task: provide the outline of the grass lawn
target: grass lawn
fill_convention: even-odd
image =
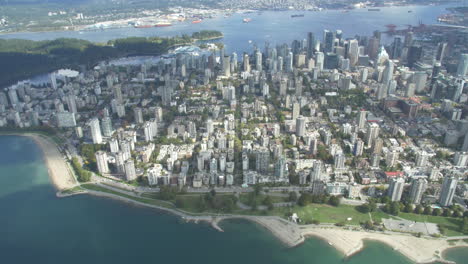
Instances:
[[[81,186],[85,189],[103,192],[112,194],[116,195],[136,201],[148,204],[153,205],[159,206],[167,208],[174,208],[174,206],[168,202],[157,200],[145,198],[131,196],[123,193],[112,190],[99,186],[92,184],[82,184]]]
[[[277,203],[288,202],[288,197],[273,196],[271,195],[264,194],[260,194],[256,196],[256,199],[257,205],[262,205],[265,198],[268,196],[270,197],[273,203]],[[248,204],[249,198],[250,193],[241,193],[239,196],[240,203],[241,202],[245,204]]]
[[[288,212],[296,213],[302,221],[302,223],[306,224],[311,223],[312,220],[317,220],[321,223],[333,223],[344,222],[351,225],[358,225],[363,222],[370,220],[369,214],[365,214],[357,211],[355,206],[346,205],[342,205],[335,207],[330,205],[322,204],[310,204],[304,207],[296,206],[292,208],[274,208],[273,213],[284,218]],[[351,218],[353,219],[347,222],[347,218]]]
[[[456,236],[465,235],[459,231],[459,229],[462,219],[460,218],[445,217],[439,216],[412,214],[414,213],[403,213],[401,212],[397,215],[400,217],[408,220],[420,222],[426,222],[438,224],[446,228],[447,230],[446,235],[449,236]]]

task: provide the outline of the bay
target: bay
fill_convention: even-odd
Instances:
[[[35,40],[47,40],[59,38],[77,38],[97,42],[106,42],[113,39],[129,37],[172,36],[191,33],[202,30],[220,30],[224,35],[222,41],[225,45],[228,53],[235,52],[239,54],[250,52],[256,47],[262,47],[266,41],[273,45],[286,43],[290,44],[294,39],[303,40],[308,32],[316,33],[316,38],[322,39],[324,29],[334,30],[341,29],[345,38],[357,35],[368,36],[375,30],[385,31],[388,24],[394,24],[399,29],[405,29],[408,25],[429,24],[438,24],[437,17],[448,12],[446,8],[460,5],[454,2],[442,5],[428,5],[383,7],[377,12],[373,12],[366,9],[355,9],[345,13],[341,10],[327,10],[319,12],[306,11],[302,12],[296,11],[268,11],[246,14],[236,13],[228,17],[221,14],[212,19],[206,19],[201,23],[193,24],[188,21],[177,23],[170,27],[136,28],[131,27],[89,31],[26,32],[6,34],[0,34],[0,38],[10,39],[15,38]],[[305,17],[291,18],[291,14],[304,14]],[[247,17],[252,19],[251,23],[243,23],[242,19]],[[391,38],[384,35],[382,40],[387,43]]]

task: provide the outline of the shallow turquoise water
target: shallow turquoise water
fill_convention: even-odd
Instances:
[[[183,224],[179,218],[151,209],[138,207],[109,199],[84,195],[59,199],[55,197],[55,192],[49,181],[46,168],[42,160],[40,149],[29,138],[9,136],[0,136],[0,208],[2,213],[0,217],[0,249],[1,263],[113,263],[205,263],[281,264],[324,263],[353,263],[357,264],[376,263],[377,258],[379,264],[412,263],[407,259],[383,244],[368,241],[365,250],[344,261],[342,255],[326,243],[318,239],[308,239],[304,244],[292,249],[287,249],[267,231],[253,223],[236,220],[221,223],[225,233],[218,232],[204,224]],[[467,257],[466,251],[460,255]]]

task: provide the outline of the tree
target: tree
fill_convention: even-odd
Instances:
[[[257,184],[255,185],[254,186],[254,191],[255,195],[259,195],[260,194],[262,190],[262,186],[258,184]]]
[[[340,205],[340,197],[336,196],[331,196],[328,202],[331,205],[337,207]]]
[[[303,206],[305,206],[309,204],[311,199],[310,200],[310,195],[305,193],[304,193],[299,197],[298,201],[298,205]]]
[[[413,205],[409,203],[407,204],[406,204],[404,208],[404,212],[410,213],[413,212]]]
[[[462,230],[459,230],[465,234],[468,234],[468,217],[464,217],[461,223],[461,227],[460,229]]]
[[[267,206],[268,210],[272,210],[274,206],[273,207],[273,203],[272,200],[270,196],[266,196],[263,201],[263,203],[262,201],[263,205]]]
[[[449,217],[451,214],[450,210],[448,208],[444,208],[442,215],[445,217]]]
[[[422,214],[424,211],[424,209],[422,205],[417,205],[415,209],[415,213],[418,214]]]
[[[288,201],[292,202],[296,202],[298,198],[297,195],[297,193],[293,191],[289,193]]]
[[[442,214],[442,210],[439,208],[435,208],[437,209],[433,210],[433,212],[432,212],[434,216],[440,216]]]
[[[426,215],[430,215],[432,212],[432,208],[430,206],[426,206],[424,209],[424,212],[422,212]]]
[[[374,225],[373,225],[372,221],[368,220],[364,223],[364,228],[369,230],[373,230],[374,229]]]
[[[400,210],[400,203],[398,202],[392,202],[390,205],[390,214],[397,216],[399,214]]]
[[[362,213],[369,213],[370,211],[370,209],[369,204],[364,204],[359,206],[358,205],[357,210],[360,211]]]

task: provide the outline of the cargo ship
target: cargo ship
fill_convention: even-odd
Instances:
[[[201,23],[203,21],[200,19],[196,20],[193,20],[192,23],[193,24]]]
[[[369,8],[368,11],[380,11],[380,9],[376,8]]]
[[[243,21],[243,23],[248,23],[252,21],[252,19],[250,18],[244,18]]]
[[[294,14],[290,16],[292,17],[290,18],[304,17],[304,14]]]

